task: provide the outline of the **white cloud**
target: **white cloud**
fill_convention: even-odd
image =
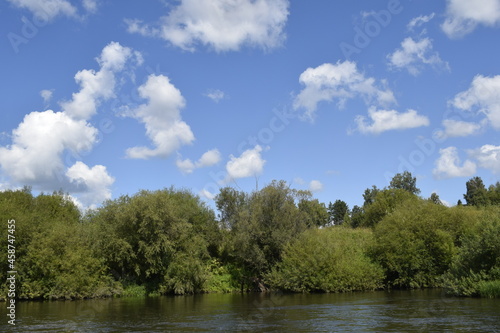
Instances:
[[[481,125],[476,123],[457,120],[447,119],[443,121],[444,131],[440,132],[440,136],[444,138],[453,137],[462,137],[472,135],[477,133],[481,129]]]
[[[434,177],[438,179],[454,178],[459,177],[469,177],[473,176],[476,172],[476,164],[469,160],[465,161],[461,167],[460,165],[461,161],[458,155],[457,147],[447,147],[449,148],[439,149],[440,157],[436,160],[435,165],[433,172]]]
[[[301,74],[299,80],[305,87],[295,98],[294,103],[294,109],[305,108],[306,110],[305,116],[311,119],[313,118],[318,103],[324,101],[330,102],[337,98],[339,107],[343,107],[347,100],[358,96],[363,97],[366,103],[370,103],[375,102],[380,105],[388,105],[396,102],[392,90],[380,88],[376,86],[375,79],[371,78],[367,78],[361,73],[358,70],[355,62],[348,61],[340,62],[340,61],[335,64],[327,63],[321,65],[315,68],[308,68]]]
[[[428,15],[422,15],[414,18],[408,23],[407,28],[408,30],[412,31],[415,29],[413,28],[419,27],[433,19],[435,15],[435,13],[432,13]]]
[[[176,165],[181,172],[185,174],[189,174],[193,172],[196,168],[195,164],[189,159],[181,160],[183,159],[177,159],[176,161]]]
[[[221,159],[220,153],[217,149],[213,149],[204,153],[201,157],[196,164],[198,168],[203,167],[207,167],[212,166],[218,163]]]
[[[97,0],[82,0],[82,4],[85,9],[89,12],[91,13],[95,13],[97,10]]]
[[[47,90],[45,89],[40,91],[40,96],[41,96],[43,100],[45,105],[48,105],[50,102],[52,98],[53,92],[52,90]]]
[[[496,146],[487,144],[477,149],[469,151],[470,156],[475,158],[478,162],[478,165],[481,167],[489,170],[496,174],[500,173],[500,146]]]
[[[226,166],[226,170],[228,174],[228,180],[249,177],[258,175],[262,173],[264,165],[266,161],[262,159],[261,155],[262,149],[261,145],[256,145],[253,149],[249,149],[245,151],[238,157],[230,156],[230,161],[227,162]]]
[[[61,102],[61,106],[66,113],[75,118],[87,120],[95,114],[100,102],[108,99],[114,96],[116,82],[115,74],[123,69],[128,60],[134,57],[137,59],[138,55],[129,48],[121,46],[118,42],[110,42],[102,51],[101,55],[96,59],[101,68],[98,72],[91,70],[81,70],[75,76],[75,80],[81,87],[80,91],[72,94],[72,100]]]
[[[220,162],[221,157],[220,153],[217,149],[213,149],[206,152],[201,156],[199,160],[194,163],[189,159],[181,160],[183,159],[177,159],[176,163],[177,167],[182,171],[180,172],[187,174],[192,173],[195,169],[200,168],[212,166]]]
[[[392,68],[401,69],[407,69],[409,73],[415,76],[419,74],[423,65],[431,65],[435,67],[438,67],[449,70],[449,65],[440,58],[438,53],[433,51],[432,41],[428,38],[424,38],[418,41],[413,40],[411,37],[406,37],[401,44],[401,48],[397,49],[394,53],[388,55],[389,64]]]
[[[56,189],[62,189],[71,193],[71,198],[83,208],[99,204],[104,200],[110,198],[110,188],[114,180],[108,173],[104,166],[98,165],[91,168],[79,161],[74,164],[74,159],[79,159],[82,153],[90,151],[96,143],[98,136],[98,130],[87,121],[95,112],[99,100],[103,98],[114,94],[114,75],[123,68],[128,60],[134,53],[129,49],[121,47],[118,43],[111,43],[103,49],[101,56],[97,59],[102,68],[98,72],[88,71],[80,71],[77,75],[82,87],[79,93],[73,94],[73,101],[62,103],[64,107],[62,112],[57,112],[50,110],[39,112],[32,112],[26,115],[21,123],[11,132],[12,143],[7,146],[0,146],[0,166],[2,170],[1,176],[7,180],[9,188],[28,185],[39,191],[52,191]],[[48,101],[52,94],[50,90],[41,91],[41,96]],[[77,105],[80,101],[87,105]]]
[[[7,0],[13,5],[19,8],[23,8],[28,10],[39,19],[43,20],[50,21],[59,16],[64,16],[72,18],[81,18],[78,8],[73,5],[70,1],[66,0]],[[96,0],[82,0],[81,4],[84,10],[88,13],[94,13],[97,9],[97,4]]]
[[[415,128],[429,125],[429,120],[426,116],[420,115],[414,110],[410,109],[406,112],[400,113],[394,110],[378,110],[374,107],[369,107],[368,114],[372,124],[366,124],[366,117],[358,115],[355,119],[359,132],[366,134],[370,133],[373,134],[377,134],[391,130],[399,130]]]
[[[500,0],[447,0],[446,18],[441,27],[448,37],[453,38],[458,38],[472,32],[479,23],[486,26],[496,26],[500,21]]]
[[[32,13],[39,18],[45,19],[49,21],[60,15],[71,17],[75,17],[77,13],[77,9],[67,0],[7,0],[12,4],[20,8],[24,8],[28,10]]]
[[[317,192],[322,191],[324,187],[322,183],[320,181],[316,180],[312,180],[309,184],[309,191],[313,192]]]
[[[500,130],[500,75],[492,77],[486,77],[478,74],[473,80],[469,89],[458,94],[449,103],[458,108],[463,110],[470,111],[477,109],[479,112],[484,113],[491,124],[496,130]]]
[[[199,192],[199,195],[209,200],[213,200],[216,196],[216,195],[205,189],[204,189]]]
[[[304,185],[305,183],[304,179],[303,179],[299,177],[295,177],[293,180],[293,182],[299,185]]]
[[[244,45],[261,47],[265,49],[273,48],[281,45],[285,37],[283,30],[287,20],[289,4],[288,0],[214,0],[210,1],[188,0],[181,0],[179,4],[166,15],[160,19],[160,24],[152,26],[137,20],[126,20],[129,33],[137,33],[147,36],[159,37],[184,50],[194,51],[199,44],[211,47],[217,51],[237,51]]]
[[[109,175],[105,167],[101,165],[97,165],[91,168],[82,162],[78,161],[66,171],[66,175],[72,185],[76,187],[74,191],[82,193],[78,197],[78,201],[82,203],[86,207],[92,208],[106,200],[111,198],[111,192],[110,187],[114,182],[114,178]]]
[[[79,152],[91,149],[97,138],[97,130],[86,122],[82,120],[76,120],[63,113],[49,110],[44,112],[33,112],[27,115],[17,129],[13,130],[12,143],[9,147],[0,147],[0,165],[16,183],[25,184],[35,183],[40,184],[51,184],[64,169],[62,158],[63,152],[67,150],[75,152]]]
[[[146,159],[157,157],[167,157],[183,145],[190,144],[195,140],[194,136],[189,126],[181,118],[181,110],[185,105],[185,100],[180,91],[172,84],[166,76],[153,74],[149,76],[147,82],[138,88],[140,97],[148,100],[148,102],[139,106],[135,109],[131,111],[133,116],[144,124],[146,128],[146,133],[153,143],[155,147],[153,149],[146,147],[135,147],[127,149],[126,153],[129,158]]]
[[[216,103],[225,98],[225,94],[223,91],[216,89],[214,90],[210,90],[206,93],[204,95],[212,100]]]

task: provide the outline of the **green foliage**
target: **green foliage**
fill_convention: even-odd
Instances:
[[[224,187],[216,198],[219,217],[196,196],[186,190],[166,189],[158,191],[145,191],[106,202],[102,207],[82,215],[69,196],[61,192],[33,196],[30,188],[0,192],[0,221],[15,220],[16,271],[17,297],[23,299],[72,299],[98,297],[227,292],[273,288],[299,292],[332,292],[379,289],[384,281],[388,287],[409,288],[445,286],[450,294],[464,296],[500,297],[500,182],[485,188],[480,178],[476,177],[467,182],[466,206],[445,207],[434,192],[428,200],[417,196],[416,179],[409,173],[395,175],[389,187],[381,190],[374,186],[363,194],[365,202],[362,207],[354,206],[350,213],[345,201],[336,200],[328,209],[308,192],[291,189],[285,181],[274,181],[263,189],[248,193]],[[8,261],[0,261],[1,299],[6,297]],[[0,228],[0,247],[6,249],[8,228]],[[325,227],[331,218],[336,223],[351,227]]]
[[[324,203],[320,203],[317,199],[315,199],[304,198],[299,201],[298,206],[299,210],[304,213],[305,224],[309,227],[319,227],[327,225],[329,222],[329,214]]]
[[[361,226],[365,224],[365,213],[363,207],[362,207],[355,205],[352,209],[351,213],[348,220],[346,224],[353,228],[356,228]]]
[[[143,284],[142,286],[135,284],[131,284],[124,287],[123,290],[120,295],[122,297],[143,297],[148,295],[146,288]]]
[[[213,259],[210,263],[208,267],[209,277],[206,283],[205,288],[207,292],[220,292],[224,293],[240,291],[240,287],[238,279],[237,280],[238,274],[234,270],[234,266],[231,264],[223,265],[221,261],[217,259]]]
[[[286,248],[283,255],[283,261],[277,265],[267,277],[268,281],[273,288],[298,292],[339,292],[359,290],[373,290],[382,287],[383,273],[381,267],[371,261],[365,253],[372,240],[372,234],[371,230],[353,229],[338,227],[329,227],[331,228],[309,230],[301,234],[299,238],[291,242]]]
[[[231,227],[226,248],[226,261],[234,264],[239,268],[240,280],[241,285],[262,289],[260,281],[263,275],[270,271],[273,266],[280,261],[284,247],[307,227],[307,221],[313,221],[317,218],[316,214],[312,216],[308,215],[308,210],[303,208],[316,204],[305,204],[305,200],[309,199],[310,193],[290,189],[285,181],[273,181],[270,185],[248,195],[226,188],[221,190],[221,195],[216,196],[216,203],[221,212],[225,224]],[[302,211],[298,206],[297,202],[302,202]],[[235,204],[226,204],[226,200]]]
[[[15,236],[16,258],[15,265],[18,272],[17,287],[17,298],[31,298],[66,299],[108,296],[120,290],[120,286],[111,279],[106,272],[106,268],[102,261],[94,255],[84,237],[86,231],[80,223],[80,213],[72,201],[62,193],[57,193],[35,197],[26,188],[21,191],[10,191],[0,192],[0,219],[4,221],[15,219]],[[2,228],[1,232],[2,236],[0,243],[2,248],[7,249],[7,228]],[[5,282],[5,275],[8,270],[7,262],[3,261],[1,266],[0,279]]]
[[[489,200],[492,205],[500,205],[500,182],[496,182],[495,185],[490,185],[488,188],[488,194]]]
[[[464,195],[464,199],[466,200],[467,205],[472,206],[487,206],[490,202],[487,191],[483,182],[481,178],[476,176],[470,179],[466,184],[467,191]]]
[[[417,195],[421,192],[419,188],[417,188],[416,183],[416,177],[413,177],[411,173],[408,171],[404,171],[403,173],[399,173],[394,176],[391,181],[389,187],[389,189],[399,189],[404,190],[412,194]]]
[[[400,204],[375,227],[375,234],[376,242],[372,252],[373,257],[380,263],[385,270],[388,285],[400,288],[438,287],[441,283],[441,277],[449,268],[453,257],[460,242],[460,237],[467,232],[467,224],[477,220],[477,213],[473,210],[461,208],[452,209],[420,199],[411,199]]]
[[[364,208],[364,212],[362,220],[360,222],[362,227],[373,227],[379,223],[384,217],[392,212],[406,201],[410,201],[417,202],[419,197],[403,189],[385,189],[383,190],[378,190],[376,196],[371,204]]]
[[[380,191],[381,190],[376,187],[378,186],[373,185],[371,189],[369,188],[366,189],[363,194],[364,202],[363,207],[366,207],[370,205],[374,202],[377,195]]]
[[[116,279],[146,286],[148,291],[158,290],[162,293],[184,294],[203,291],[203,286],[207,278],[206,265],[212,254],[216,253],[220,243],[219,230],[212,211],[202,204],[199,198],[184,190],[165,189],[160,191],[142,191],[132,197],[125,196],[107,203],[90,217],[98,235],[107,235],[107,237],[97,237],[94,246],[95,251],[102,257]]]
[[[339,225],[343,224],[345,219],[346,215],[348,216],[349,212],[348,204],[341,200],[337,200],[332,204],[330,201],[329,205],[328,210],[330,217],[330,221],[335,225]]]
[[[434,192],[433,192],[429,198],[428,201],[429,201],[435,204],[439,205],[443,205],[443,204],[440,199],[438,194]]]
[[[497,280],[493,281],[481,281],[479,284],[479,294],[481,297],[488,298],[500,298],[500,280]]]
[[[477,296],[490,293],[495,294],[495,288],[499,284],[493,281],[500,280],[500,208],[496,207],[491,207],[477,212],[480,216],[480,222],[474,224],[473,229],[469,232],[465,234],[462,240],[462,245],[453,259],[449,272],[445,275],[444,280],[449,293],[460,296]]]

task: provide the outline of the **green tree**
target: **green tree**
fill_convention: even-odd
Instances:
[[[500,205],[500,182],[496,182],[494,185],[490,185],[488,188],[488,192],[489,202],[494,205]]]
[[[440,199],[438,194],[434,192],[433,192],[429,198],[428,200],[433,203],[435,204],[442,205],[443,205],[443,204]]]
[[[352,228],[356,228],[361,226],[365,224],[364,223],[365,213],[363,208],[357,205],[354,205],[352,209],[351,214],[350,225]]]
[[[285,181],[273,181],[272,183],[260,190],[245,196],[240,193],[232,194],[231,198],[238,197],[245,198],[243,203],[238,206],[238,210],[231,213],[223,210],[234,206],[223,203],[228,197],[224,195],[217,195],[216,200],[217,207],[221,210],[221,216],[232,216],[231,228],[226,251],[228,259],[239,268],[236,272],[242,287],[262,289],[262,277],[280,260],[284,246],[306,229],[307,215],[297,207],[297,202],[309,194],[291,189]],[[226,193],[230,191],[223,188],[222,192]]]
[[[299,200],[298,206],[299,210],[304,213],[305,222],[308,227],[319,227],[327,225],[329,222],[329,214],[324,204],[319,202],[318,199],[303,198]]]
[[[466,200],[466,204],[470,206],[487,206],[490,202],[488,197],[488,193],[482,180],[480,177],[476,176],[467,181],[466,186],[467,191],[464,195],[464,199]]]
[[[405,190],[412,194],[417,195],[421,192],[419,188],[417,188],[416,183],[416,177],[413,177],[411,173],[408,171],[404,171],[403,173],[399,173],[394,176],[390,182],[389,189],[400,189]]]
[[[96,226],[97,234],[102,236],[95,241],[96,252],[103,257],[110,270],[118,280],[128,283],[143,285],[149,292],[156,291],[178,294],[200,292],[208,279],[207,268],[213,255],[217,254],[221,239],[214,213],[199,198],[188,191],[171,188],[157,191],[141,191],[132,197],[124,196],[106,203],[94,213],[91,219]]]
[[[363,194],[364,202],[363,207],[366,207],[370,205],[374,202],[377,195],[380,191],[381,190],[376,187],[378,186],[373,185],[371,189],[369,188],[366,189]]]
[[[330,201],[328,212],[329,212],[330,220],[334,225],[340,225],[344,223],[344,220],[346,216],[349,212],[348,204],[341,200],[337,200],[332,204]]]
[[[381,221],[384,217],[392,212],[403,203],[408,200],[416,200],[418,197],[411,193],[405,190],[401,189],[386,189],[378,191],[372,204],[364,208],[364,215],[362,220],[363,224],[360,226],[367,227],[372,227]]]

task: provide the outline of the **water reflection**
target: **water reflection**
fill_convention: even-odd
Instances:
[[[425,290],[339,294],[246,294],[223,294],[170,297],[134,298],[76,301],[40,302],[22,302],[17,304],[17,315],[16,328],[10,327],[4,318],[1,331],[48,332],[168,332],[172,331],[201,332],[225,331],[256,332],[500,332],[500,301],[487,299],[452,298],[446,297],[438,290]],[[1,316],[7,319],[5,306],[1,306]]]

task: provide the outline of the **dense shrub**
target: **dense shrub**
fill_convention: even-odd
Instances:
[[[498,207],[491,207],[477,211],[481,213],[481,222],[474,225],[474,229],[470,232],[464,235],[461,246],[453,260],[452,264],[449,271],[445,276],[445,284],[450,294],[461,296],[475,296],[498,297],[500,293],[500,211]]]
[[[0,192],[0,219],[4,221],[15,219],[15,269],[17,273],[16,287],[17,297],[30,299],[37,298],[57,299],[62,298],[68,299],[107,296],[120,291],[120,286],[115,283],[107,273],[106,267],[101,259],[94,256],[84,236],[86,231],[80,221],[80,212],[70,198],[61,193],[55,193],[51,195],[40,195],[35,197],[26,189],[22,191],[10,191]],[[0,244],[2,249],[7,249],[7,228],[2,228]],[[0,281],[6,281],[7,261],[1,261]]]
[[[274,288],[297,292],[338,292],[360,290],[373,290],[382,287],[383,272],[380,266],[370,260],[366,254],[367,249],[372,240],[372,232],[368,230],[337,227],[309,230],[305,232],[297,239],[291,242],[286,248],[283,255],[283,260],[267,277],[268,282]]]
[[[436,287],[441,285],[441,277],[449,268],[457,248],[460,244],[460,239],[475,222],[479,217],[475,209],[469,209],[465,207],[459,207],[451,209],[422,199],[411,199],[401,204],[390,214],[381,220],[374,230],[376,242],[371,252],[374,259],[382,265],[386,273],[386,283],[390,286],[400,288]]]

